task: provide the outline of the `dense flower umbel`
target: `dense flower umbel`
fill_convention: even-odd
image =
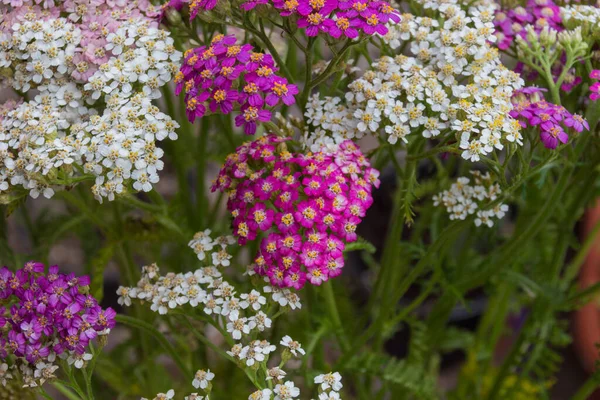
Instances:
[[[491,209],[481,211],[481,207],[492,201],[495,201],[502,192],[498,184],[493,182],[493,180],[489,173],[482,174],[478,171],[470,171],[473,176],[474,184],[470,184],[470,179],[466,177],[459,177],[456,182],[452,184],[451,188],[433,197],[434,205],[442,205],[450,215],[450,219],[455,220],[465,220],[468,215],[476,214],[476,218],[474,222],[476,226],[484,225],[492,228],[494,218],[502,219],[508,210],[508,206],[504,204],[500,203],[496,205]]]
[[[272,117],[269,109],[281,103],[289,106],[295,103],[295,96],[298,92],[297,86],[289,83],[283,78],[275,74],[278,70],[271,55],[253,52],[250,44],[237,45],[234,35],[217,35],[211,40],[211,45],[188,50],[180,70],[175,79],[177,84],[176,93],[185,92],[186,113],[190,121],[203,117],[207,111],[207,105],[211,113],[230,114],[236,105],[240,105],[240,113],[235,119],[236,126],[244,126],[245,134],[255,134],[257,123],[269,121]]]
[[[316,36],[322,32],[334,38],[348,38],[353,39],[362,34],[371,36],[376,34],[385,35],[388,31],[387,24],[400,22],[400,14],[388,2],[379,0],[272,0],[271,5],[279,12],[281,17],[297,17],[297,27],[304,28],[307,36]],[[249,0],[242,5],[242,9],[249,10],[260,4],[267,4],[269,0]]]
[[[39,34],[52,26],[52,20],[69,21],[79,32],[69,32],[61,27],[54,26],[50,36],[46,31],[44,38],[52,41],[46,41],[46,46],[29,47],[38,50],[28,52],[30,56],[17,59],[36,61],[36,55],[47,54],[44,77],[48,78],[48,70],[59,70],[60,74],[72,75],[78,79],[90,77],[110,57],[112,51],[105,48],[112,40],[121,24],[130,20],[143,21],[151,24],[153,28],[157,28],[158,24],[155,19],[159,11],[147,0],[126,1],[86,0],[53,0],[49,1],[29,0],[0,0],[4,5],[2,18],[0,22],[0,49],[6,38],[12,37],[11,28],[26,33],[26,23],[32,23],[37,27],[38,39],[43,38]],[[0,68],[4,59],[0,54]],[[118,50],[112,52],[112,54],[118,54]],[[118,48],[118,44],[112,48]]]
[[[459,142],[463,158],[477,162],[481,156],[501,149],[510,142],[521,144],[520,125],[506,114],[512,107],[510,100],[513,91],[522,86],[522,78],[502,65],[498,52],[488,42],[493,41],[493,9],[477,6],[463,11],[456,1],[444,1],[442,6],[439,1],[429,1],[423,5],[438,14],[438,19],[404,14],[402,22],[392,27],[383,39],[393,50],[405,42],[411,55],[384,56],[371,65],[371,69],[350,84],[344,99],[328,98],[321,100],[316,96],[307,106],[305,116],[314,128],[306,141],[310,145],[344,141],[349,138],[359,138],[366,134],[383,135],[390,144],[407,142],[409,135],[421,134],[424,138],[445,137]]]
[[[34,198],[42,194],[49,199],[55,191],[80,180],[96,179],[92,191],[100,201],[104,198],[111,200],[129,186],[138,191],[149,191],[158,180],[157,172],[162,169],[162,150],[156,147],[156,142],[167,138],[176,139],[175,130],[179,125],[150,102],[160,97],[160,90],[177,70],[181,53],[176,50],[168,32],[157,29],[152,21],[141,17],[130,21],[110,20],[110,29],[102,29],[102,40],[90,42],[82,21],[75,24],[64,18],[46,19],[42,21],[25,20],[12,26],[0,41],[0,67],[12,72],[10,83],[13,88],[25,92],[36,89],[29,102],[2,108],[0,137],[0,191],[27,191]],[[97,63],[92,66],[84,56],[89,50]]]
[[[7,363],[13,375],[21,374],[21,378],[26,386],[36,386],[53,377],[53,373],[58,367],[53,364],[57,356],[67,359],[69,363],[80,369],[91,356],[86,351],[91,340],[101,335],[107,335],[114,326],[116,313],[110,308],[103,310],[88,292],[89,276],[77,277],[73,274],[60,274],[57,266],[50,267],[48,273],[44,273],[44,265],[36,262],[29,262],[13,274],[6,266],[0,270],[0,327],[2,327],[0,339],[0,359]]]
[[[543,90],[535,87],[529,87],[517,92],[513,98],[514,108],[510,113],[513,118],[517,118],[524,128],[538,126],[540,130],[540,138],[546,148],[555,149],[559,143],[567,143],[569,138],[565,130],[570,128],[579,133],[585,129],[589,131],[589,123],[581,116],[576,114],[572,114],[562,106],[550,103],[544,100],[543,94]]]
[[[229,193],[228,208],[233,217],[234,234],[241,245],[262,235],[259,253],[255,261],[255,269],[259,274],[268,276],[273,286],[302,288],[306,281],[318,285],[332,277],[339,275],[344,264],[343,252],[345,243],[357,240],[356,228],[372,203],[371,190],[379,185],[378,171],[374,170],[359,149],[350,141],[343,142],[336,151],[304,154],[293,154],[287,150],[286,139],[270,135],[240,146],[235,153],[229,155],[212,189]]]

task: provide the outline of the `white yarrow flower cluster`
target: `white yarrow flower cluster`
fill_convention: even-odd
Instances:
[[[452,184],[451,188],[433,197],[434,205],[445,207],[450,216],[450,220],[464,220],[470,215],[476,214],[475,225],[478,226],[484,225],[492,228],[495,219],[499,220],[503,218],[508,210],[508,205],[500,203],[496,205],[491,209],[487,210],[481,209],[485,204],[495,200],[502,192],[498,184],[493,182],[493,180],[489,173],[482,174],[478,171],[471,171],[473,178],[473,184],[470,178],[464,177],[458,178],[456,182]]]
[[[305,116],[315,131],[304,140],[311,148],[320,144],[333,145],[349,138],[359,138],[366,134],[384,135],[389,143],[407,142],[409,135],[420,133],[425,138],[454,135],[465,159],[476,161],[495,150],[502,150],[506,143],[514,142],[521,144],[520,126],[508,113],[512,109],[511,96],[523,83],[519,75],[501,65],[498,51],[488,43],[495,41],[493,19],[493,6],[472,7],[465,11],[455,1],[427,2],[423,7],[437,10],[437,19],[404,14],[401,23],[393,26],[383,39],[392,49],[407,41],[410,56],[383,57],[372,64],[372,68],[351,84],[344,100],[338,98],[314,99],[309,103]]]
[[[25,190],[35,199],[41,194],[50,199],[55,191],[84,180],[96,180],[92,190],[99,202],[106,198],[110,200],[130,187],[136,191],[150,191],[159,178],[157,172],[163,168],[162,151],[155,145],[159,141],[178,138],[175,132],[179,125],[150,102],[160,96],[159,88],[165,85],[177,70],[181,53],[175,50],[172,39],[166,31],[150,27],[148,21],[124,21],[115,33],[108,34],[107,42],[100,50],[107,60],[94,73],[85,61],[78,61],[79,45],[82,39],[81,30],[63,18],[57,18],[46,21],[26,21],[13,25],[11,37],[0,37],[0,67],[13,72],[9,82],[15,89],[26,92],[34,89],[39,92],[32,100],[8,109],[4,106],[0,118],[0,193]]]
[[[600,7],[589,5],[568,5],[570,6],[561,7],[561,16],[565,25],[571,28],[578,26],[587,27],[591,33],[595,34],[600,33]]]

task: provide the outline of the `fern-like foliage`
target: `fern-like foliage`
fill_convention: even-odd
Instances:
[[[409,398],[423,400],[440,399],[437,389],[437,373],[429,367],[427,337],[427,326],[421,321],[410,321],[411,336],[408,356],[402,360],[389,355],[366,351],[352,359],[344,368],[362,375],[366,375],[378,379],[391,386],[394,393],[401,393],[403,398]]]

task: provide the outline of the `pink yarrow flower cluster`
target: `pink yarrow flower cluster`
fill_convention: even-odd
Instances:
[[[592,101],[596,101],[600,99],[600,82],[596,82],[591,85],[590,90],[591,91],[590,98]],[[590,74],[590,78],[594,80],[600,80],[600,70],[593,70]]]
[[[69,359],[69,364],[79,359],[82,364],[76,363],[76,367],[81,367],[88,358],[84,356],[91,340],[99,336],[108,334],[115,325],[115,311],[110,308],[103,310],[88,292],[89,276],[77,277],[73,274],[60,273],[57,266],[50,267],[47,274],[43,264],[36,262],[28,262],[20,269],[14,273],[4,266],[0,271],[0,305],[0,359],[10,362],[15,369],[18,365],[23,373],[32,372],[32,376],[24,376],[26,382],[28,378],[38,378],[33,372],[40,363],[45,366],[52,363],[57,356]]]
[[[228,210],[232,213],[234,233],[240,245],[261,237],[260,249],[255,261],[255,270],[258,274],[269,277],[272,285],[302,289],[306,281],[318,285],[340,274],[344,263],[343,252],[346,243],[357,241],[356,229],[373,201],[371,193],[373,187],[379,187],[379,172],[371,167],[367,159],[352,141],[343,142],[336,151],[304,154],[294,154],[287,150],[286,139],[270,135],[240,146],[235,153],[229,155],[212,189],[228,193]]]
[[[242,10],[249,11],[259,5],[265,5],[269,4],[277,10],[282,17],[296,17],[296,23],[299,28],[304,28],[307,36],[316,36],[320,33],[324,33],[336,39],[341,37],[354,39],[361,34],[370,35],[376,34],[385,35],[388,31],[386,24],[400,22],[400,13],[387,2],[379,0],[349,0],[345,1],[331,0],[247,0],[241,6]],[[217,5],[218,0],[191,0],[190,5],[190,18],[194,19],[199,12],[211,10]],[[178,0],[170,0],[174,7],[179,6]]]
[[[361,34],[370,35],[378,34],[385,35],[388,31],[386,24],[390,22],[395,23],[400,22],[400,13],[386,1],[358,0],[339,1],[335,0],[272,0],[272,6],[279,11],[282,17],[297,17],[297,26],[305,29],[306,35],[310,37],[315,36],[322,32],[336,38],[344,37],[354,39]],[[250,0],[241,5],[244,10],[251,10],[259,4],[267,4],[269,0]]]
[[[204,46],[187,51],[181,69],[175,78],[177,95],[185,91],[186,113],[190,121],[204,117],[208,109],[213,113],[230,114],[238,104],[242,113],[235,118],[236,126],[244,126],[245,134],[255,134],[258,123],[269,121],[272,115],[270,109],[281,103],[289,106],[295,103],[295,96],[298,92],[297,86],[276,74],[278,70],[271,55],[252,51],[253,47],[248,44],[238,45],[234,36],[216,35],[209,46]]]
[[[589,123],[581,116],[576,114],[572,114],[562,106],[547,102],[543,96],[544,89],[533,87],[528,87],[518,91],[513,97],[513,110],[509,113],[513,118],[518,119],[520,123],[524,128],[538,126],[540,130],[540,138],[545,147],[550,149],[554,149],[561,143],[567,143],[569,138],[568,133],[564,130],[569,128],[579,133],[585,129],[589,131]]]

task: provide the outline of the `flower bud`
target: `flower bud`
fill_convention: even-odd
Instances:
[[[540,33],[539,38],[539,39],[542,46],[547,47],[553,46],[556,43],[557,39],[557,31],[547,26],[546,25]]]
[[[180,25],[182,22],[182,18],[180,13],[176,10],[172,8],[168,8],[165,14],[167,20],[169,23],[169,25],[176,26]]]

